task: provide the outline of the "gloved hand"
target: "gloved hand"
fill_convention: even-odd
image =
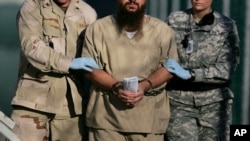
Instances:
[[[92,68],[95,69],[99,69],[99,67],[94,59],[90,57],[80,57],[82,58],[77,58],[73,59],[70,65],[70,68],[74,70],[78,70],[82,69],[89,72],[92,72]]]
[[[182,79],[187,80],[191,78],[191,76],[190,71],[183,68],[174,60],[173,59],[169,59],[165,62],[164,66],[168,69],[169,72],[174,73],[174,74]]]

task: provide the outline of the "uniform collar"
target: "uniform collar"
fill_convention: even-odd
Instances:
[[[68,8],[67,9],[66,13],[64,13],[64,11],[58,6],[56,4],[53,0],[43,0],[42,3],[43,7],[46,8],[51,8],[53,12],[60,15],[62,14],[66,16],[73,16],[80,12],[80,0],[71,0],[71,2]],[[68,12],[69,11],[71,12]]]
[[[213,9],[211,12],[207,14],[197,23],[195,23],[199,26],[212,25],[214,22],[214,18],[215,20],[214,16],[213,11],[214,13]]]
[[[216,23],[217,22],[215,16],[214,17],[215,11],[213,11],[209,13],[202,18],[199,23],[196,23],[193,17],[192,13],[192,9],[191,8],[185,11],[185,13],[186,13],[188,17],[187,22],[187,26],[188,30],[198,30],[211,31],[213,27]]]

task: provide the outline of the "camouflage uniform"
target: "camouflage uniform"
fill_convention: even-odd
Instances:
[[[181,80],[177,78],[172,79],[166,87],[170,98],[171,116],[167,133],[168,140],[172,141],[195,141],[202,140],[211,141],[220,140],[220,141],[229,139],[229,126],[231,122],[231,113],[233,94],[229,87],[232,76],[235,71],[236,67],[239,62],[239,39],[237,29],[234,21],[227,17],[222,15],[215,11],[207,15],[204,23],[199,24],[195,23],[191,13],[191,9],[186,9],[188,10],[174,12],[170,14],[166,22],[176,31],[176,40],[178,47],[179,62],[183,68],[192,70],[195,75],[195,80]],[[193,48],[187,49],[189,41],[193,41]]]
[[[17,21],[20,39],[21,47],[20,63],[18,77],[18,83],[15,95],[12,101],[13,109],[12,117],[17,124],[15,131],[22,140],[33,140],[31,141],[46,139],[50,130],[53,135],[51,140],[58,140],[70,138],[69,140],[81,140],[80,130],[84,124],[80,124],[80,128],[78,125],[80,121],[78,120],[79,116],[82,116],[82,92],[81,87],[77,88],[76,84],[72,78],[69,68],[71,62],[76,56],[78,48],[77,43],[79,36],[85,28],[96,20],[97,15],[94,9],[84,2],[80,0],[72,0],[66,12],[66,9],[62,9],[52,0],[26,0],[23,4],[17,16]],[[52,128],[56,129],[58,127],[61,131],[52,130]],[[71,130],[72,125],[77,130]],[[40,135],[41,139],[34,139]],[[63,133],[67,131],[67,135]],[[36,135],[32,136],[34,132]],[[54,131],[58,132],[58,135]],[[46,128],[51,128],[47,130]]]

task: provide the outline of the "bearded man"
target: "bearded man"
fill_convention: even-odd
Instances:
[[[169,102],[168,97],[164,89],[166,82],[173,77],[163,65],[168,58],[177,59],[178,57],[174,31],[170,28],[165,23],[158,19],[145,14],[146,0],[117,0],[117,11],[115,15],[110,15],[98,20],[93,24],[89,26],[86,30],[83,52],[83,56],[93,57],[101,69],[95,69],[86,75],[93,82],[90,98],[88,105],[86,119],[87,126],[90,127],[89,140],[92,141],[146,141],[163,141],[163,135],[166,131],[170,115],[169,110]],[[132,91],[124,89],[123,78],[135,76],[139,78],[137,91]]]

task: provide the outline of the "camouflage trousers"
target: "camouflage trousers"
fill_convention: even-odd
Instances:
[[[40,112],[25,108],[21,108],[19,107],[18,109],[14,108],[11,117],[13,119],[16,124],[13,131],[21,140],[22,141],[87,141],[87,139],[82,139],[85,138],[83,134],[89,132],[85,130],[86,128],[84,122],[84,118],[83,116],[79,116],[73,117],[62,115],[58,115],[47,113]]]
[[[182,104],[172,100],[170,102],[171,115],[165,141],[229,141],[230,133],[230,125],[232,121],[232,99],[228,99],[223,101],[218,102],[207,105],[201,106],[196,107],[196,106]]]

